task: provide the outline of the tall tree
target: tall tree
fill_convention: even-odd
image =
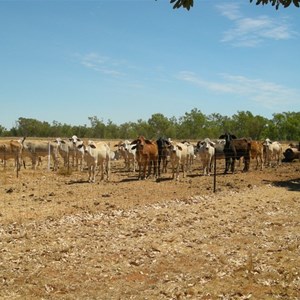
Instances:
[[[282,6],[285,8],[289,7],[291,4],[292,3],[297,7],[299,7],[300,0],[256,0],[256,5],[264,5],[271,4],[271,5],[276,7],[277,10],[280,6]],[[194,5],[194,0],[170,0],[170,3],[173,4],[173,8],[176,9],[182,7],[188,10]],[[250,3],[254,2],[252,1],[254,0],[250,0]]]
[[[179,127],[180,131],[178,134],[178,138],[185,139],[185,138],[196,139],[203,136],[203,132],[206,124],[206,118],[204,114],[199,110],[195,108],[193,109],[192,109],[190,113],[185,113],[185,115],[179,119],[180,123]]]
[[[156,113],[155,115],[154,113],[148,121],[148,123],[150,127],[151,132],[149,133],[151,137],[157,137],[155,138],[162,137],[166,137],[167,135],[167,131],[170,126],[170,121],[164,115],[160,113]]]

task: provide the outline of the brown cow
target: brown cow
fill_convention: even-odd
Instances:
[[[155,177],[157,177],[157,172],[158,150],[157,142],[146,139],[142,136],[139,136],[137,139],[131,142],[131,145],[135,145],[136,146],[132,147],[136,149],[136,159],[138,163],[139,169],[139,173],[138,178],[141,179],[145,179],[150,176],[152,164],[153,164]],[[147,167],[148,168],[147,177],[146,175]]]
[[[262,170],[263,169],[264,159],[263,143],[259,141],[251,141],[251,147],[250,151],[251,159],[256,159],[256,168],[257,170],[260,163],[260,170]]]

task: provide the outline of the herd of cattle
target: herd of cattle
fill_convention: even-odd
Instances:
[[[125,168],[134,172],[138,169],[138,179],[145,179],[153,173],[155,177],[160,177],[162,173],[167,173],[167,164],[171,165],[172,173],[172,178],[178,180],[181,171],[184,178],[193,164],[193,160],[197,157],[200,159],[203,170],[203,175],[209,175],[212,171],[214,159],[225,159],[225,174],[229,172],[235,172],[235,164],[237,160],[244,162],[243,172],[249,171],[250,159],[256,160],[256,164],[255,168],[263,169],[264,165],[277,164],[281,163],[283,151],[282,146],[279,142],[268,139],[261,141],[254,141],[250,139],[240,138],[226,132],[216,140],[206,138],[194,144],[185,141],[179,142],[174,142],[170,139],[160,138],[154,141],[141,136],[132,141],[125,140],[114,145],[101,141],[86,141],[79,138],[75,135],[68,139],[57,138],[54,142],[30,140],[23,138],[19,140],[0,141],[0,159],[5,167],[8,159],[14,159],[15,163],[15,168],[19,171],[22,165],[26,167],[25,161],[26,157],[30,159],[34,170],[40,162],[41,157],[48,156],[49,162],[52,156],[53,170],[56,171],[59,166],[59,156],[65,167],[73,167],[80,171],[86,166],[89,174],[88,181],[95,182],[96,175],[100,173],[101,179],[109,180],[111,160],[118,158],[123,158],[125,163]]]

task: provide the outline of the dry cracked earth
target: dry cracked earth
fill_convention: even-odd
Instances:
[[[296,161],[266,168],[262,171],[251,168],[248,173],[242,173],[240,166],[235,174],[223,175],[224,162],[219,160],[216,182],[216,189],[214,193],[213,176],[203,176],[197,159],[188,175],[177,182],[172,180],[170,170],[157,181],[152,178],[137,181],[137,174],[123,170],[123,161],[113,161],[111,180],[106,182],[87,183],[87,171],[79,172],[47,171],[45,162],[38,170],[22,169],[17,177],[11,166],[0,172],[0,299],[7,299],[225,299],[300,299],[300,161]]]

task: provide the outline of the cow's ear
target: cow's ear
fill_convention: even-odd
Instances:
[[[91,148],[95,149],[96,148],[95,143],[94,145],[93,143],[89,145]]]
[[[225,135],[222,135],[218,138],[221,139],[225,139]]]
[[[79,149],[81,149],[83,146],[83,144],[80,144],[76,147]]]
[[[152,142],[150,140],[146,139],[145,142],[147,144],[152,144]]]
[[[210,140],[210,144],[213,148],[215,145],[215,143],[211,141]]]
[[[233,139],[237,139],[238,138],[234,135],[231,135],[232,140]]]
[[[138,145],[134,144],[131,149],[133,150],[137,148],[137,146]]]
[[[63,140],[59,141],[63,144],[65,144],[65,141]]]
[[[177,148],[181,151],[182,151],[182,147],[178,145],[177,144]]]
[[[130,145],[137,144],[138,140],[135,140],[131,142]]]

